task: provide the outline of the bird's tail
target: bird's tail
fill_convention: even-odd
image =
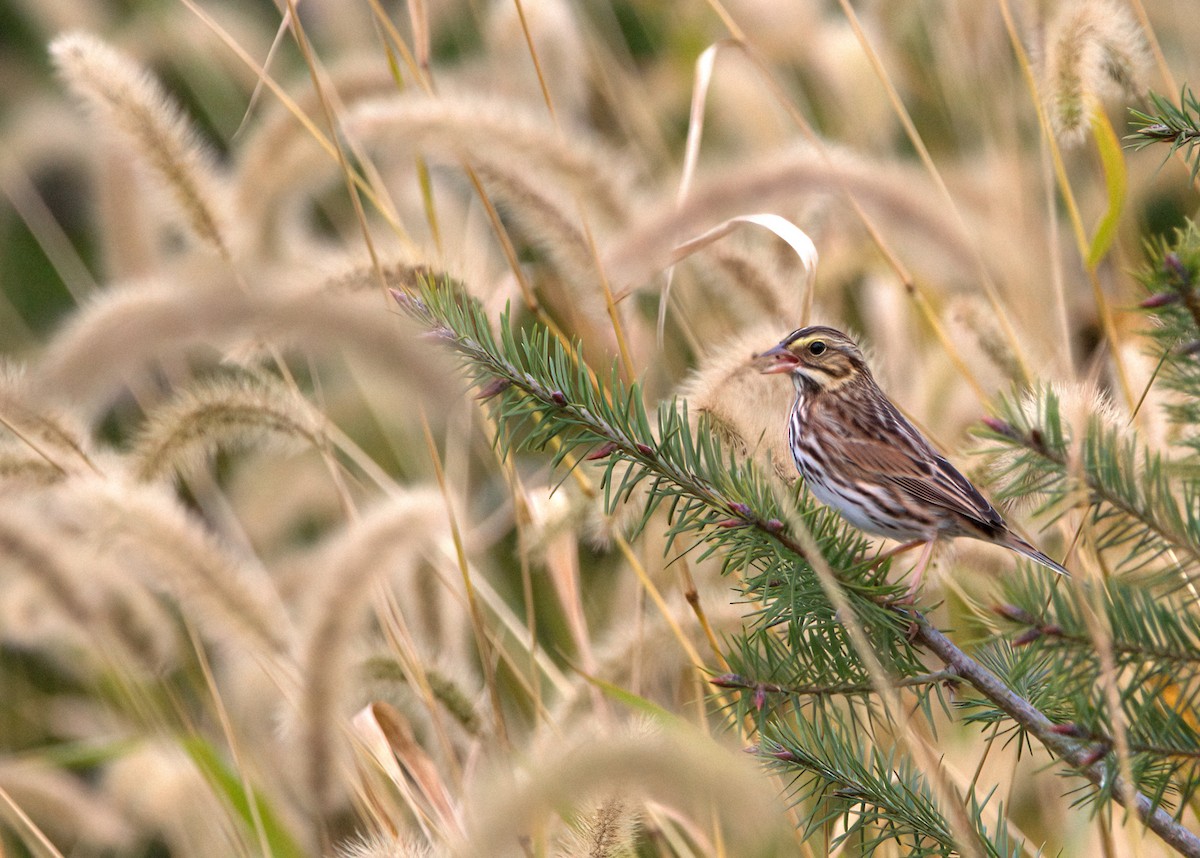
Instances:
[[[1066,577],[1071,577],[1071,573],[1066,568],[1043,553],[1022,538],[1009,531],[1006,536],[1003,544],[1030,559]]]

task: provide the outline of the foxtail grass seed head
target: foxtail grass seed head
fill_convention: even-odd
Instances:
[[[949,320],[971,338],[978,349],[1009,381],[1021,380],[1024,374],[1018,356],[1014,354],[1010,343],[1005,337],[997,321],[995,312],[982,296],[971,294],[958,296],[950,303],[947,313]]]
[[[1126,218],[1099,270],[1060,263],[1074,236],[1039,145],[1018,38],[1029,40],[1049,134],[1088,135],[1110,91],[1140,92],[1146,46],[1125,0],[1039,0],[984,16],[959,3],[880,22],[879,5],[768,2],[637,4],[633,17],[569,0],[413,0],[389,20],[370,2],[274,22],[225,0],[153,5],[21,0],[33,32],[52,33],[56,88],[26,51],[0,52],[0,228],[0,308],[0,350],[27,363],[23,373],[0,363],[0,711],[0,770],[0,849],[24,854],[321,855],[337,858],[765,856],[910,846],[991,855],[1060,824],[1071,795],[1013,815],[986,795],[1049,795],[1059,773],[1096,784],[1096,818],[1074,818],[1071,846],[1135,850],[1141,827],[1121,824],[1123,758],[1101,728],[1127,707],[1133,745],[1178,739],[1160,715],[1187,711],[1186,657],[1102,711],[1091,664],[1111,636],[1118,662],[1143,631],[1180,624],[1172,647],[1196,650],[1188,579],[1200,566],[1195,530],[1199,242],[1153,241],[1140,293],[1119,260],[1145,225]],[[852,523],[950,531],[967,519],[998,535],[1016,508],[1051,528],[1024,534],[1078,574],[1063,583],[978,540],[928,563],[957,573],[951,609],[921,616],[892,599],[918,551],[884,559]],[[1051,751],[1055,768],[1004,766],[987,730],[955,736],[942,767],[928,753],[925,700],[959,695]],[[794,377],[759,375],[758,351],[790,372],[806,355],[771,345],[828,317],[851,324],[876,343]],[[855,445],[827,474],[852,500],[825,510],[797,472],[787,427],[794,403],[812,393],[850,416],[824,425],[813,404],[792,434],[827,460]],[[1133,750],[1134,785],[1172,826],[1200,793],[1170,756]],[[1120,413],[1086,385],[1050,392],[1038,354],[1065,344],[1095,348],[1068,373],[1132,393]],[[1140,141],[1195,164],[1186,129],[1198,108],[1189,88],[1173,113],[1158,99]],[[1116,175],[1092,158],[1065,161],[1085,230],[1094,230]],[[1130,155],[1124,211],[1141,213],[1187,175]],[[1192,4],[1144,0],[1167,67],[1187,53]],[[1028,678],[1076,653],[1090,663],[1054,672],[1054,732],[1038,731]],[[962,649],[964,610],[1010,648]],[[1092,636],[1072,610],[1090,592],[1106,633]],[[1101,332],[1091,273],[1119,315]],[[1000,476],[973,489],[972,445]],[[961,473],[919,440],[926,428],[952,450]],[[902,729],[858,729],[876,708]],[[661,336],[654,299],[672,277]],[[1090,748],[1109,756],[1090,772],[1076,767]],[[979,785],[955,777],[986,762]]]
[[[1051,124],[1062,143],[1072,145],[1081,142],[1087,133],[1094,105],[1100,100],[1116,93],[1140,94],[1144,87],[1144,72],[1148,64],[1149,52],[1145,37],[1126,4],[1105,0],[1072,0],[1062,6],[1047,28],[1043,90],[1046,94]]]
[[[283,383],[268,376],[240,373],[208,380],[181,392],[171,401],[153,410],[136,443],[133,457],[136,474],[143,480],[154,480],[174,471],[187,476],[204,465],[220,449],[242,448],[273,441],[291,446],[305,445],[315,448],[321,446],[323,435],[323,417],[296,391],[288,390]]]
[[[433,851],[428,845],[391,835],[378,834],[369,836],[362,835],[337,847],[336,858],[438,858],[446,853]]]
[[[249,292],[217,279],[185,288],[158,282],[105,293],[85,306],[59,331],[30,373],[30,387],[55,402],[66,402],[87,419],[94,419],[130,383],[143,378],[156,361],[176,360],[210,346],[227,349],[260,340],[282,348],[300,342],[308,354],[340,353],[343,349],[386,370],[417,397],[444,390],[449,373],[449,361],[441,351],[423,347],[394,314],[381,312],[375,295],[335,295],[321,289],[299,288]],[[402,375],[394,373],[397,366],[405,367]]]
[[[520,778],[498,768],[475,789],[486,789],[492,801],[473,805],[474,812],[468,820],[468,839],[455,854],[464,857],[489,853],[496,843],[510,843],[552,814],[559,817],[566,808],[585,806],[599,790],[618,792],[626,802],[640,796],[672,806],[675,813],[710,824],[714,807],[720,815],[723,836],[742,844],[743,854],[780,854],[784,844],[790,841],[776,816],[779,802],[766,787],[766,782],[752,775],[752,762],[737,752],[689,729],[665,730],[634,736],[585,737],[582,730],[549,746],[526,764]]]
[[[569,831],[561,840],[555,854],[561,858],[629,858],[635,854],[635,838],[639,823],[639,814],[629,801],[618,795],[614,795],[596,804],[594,808],[577,816]]]
[[[17,759],[0,762],[0,790],[11,807],[19,809],[22,818],[40,827],[48,842],[72,843],[72,851],[81,850],[97,854],[132,854],[140,848],[138,826],[82,778],[65,767],[54,765],[51,760],[22,755]],[[20,831],[20,826],[15,826],[8,831]],[[51,854],[63,854],[54,850]]]
[[[521,179],[521,184],[559,189],[570,200],[579,199],[605,223],[621,223],[631,212],[635,179],[629,167],[630,159],[601,145],[586,128],[573,128],[569,134],[557,131],[544,117],[546,110],[534,111],[527,103],[449,93],[435,99],[407,93],[397,97],[366,102],[355,107],[347,121],[347,131],[371,147],[393,152],[400,148],[415,149],[437,163],[461,168],[463,163],[483,162],[498,174]]]
[[[24,368],[0,361],[0,412],[4,419],[4,428],[0,432],[0,473],[45,482],[88,470],[92,455],[86,428],[81,425],[70,405],[52,407],[38,401],[29,385]]]
[[[225,190],[208,150],[200,143],[194,129],[156,81],[130,59],[88,33],[70,33],[53,41],[50,50],[53,62],[71,90],[85,102],[104,129],[115,133],[126,143],[174,200],[183,220],[195,237],[228,259],[230,254],[228,218],[226,211]]]
[[[697,369],[684,384],[681,393],[688,401],[690,415],[707,417],[714,431],[742,455],[750,455],[789,483],[796,479],[785,437],[778,430],[794,394],[787,386],[778,384],[760,374],[751,356],[771,334],[762,325],[718,346],[702,358]]]
[[[310,801],[315,809],[329,813],[341,798],[340,778],[329,776],[345,764],[343,734],[339,714],[351,708],[344,703],[351,686],[351,650],[361,634],[367,600],[375,583],[388,573],[395,574],[398,566],[408,570],[408,582],[413,584],[420,555],[443,530],[444,507],[432,492],[412,491],[376,509],[341,534],[327,549],[324,576],[304,628],[303,685],[301,702],[303,754]]]

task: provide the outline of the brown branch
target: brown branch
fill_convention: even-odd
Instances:
[[[763,694],[781,694],[797,696],[824,696],[866,694],[876,693],[877,687],[870,683],[842,683],[803,685],[784,685],[757,681],[738,674],[730,673],[712,677],[709,681],[713,685],[723,688],[747,690]],[[953,670],[943,670],[925,674],[912,676],[897,680],[893,683],[895,687],[903,688],[960,681],[960,677]]]
[[[684,465],[663,458],[644,436],[645,417],[626,426],[613,425],[603,415],[591,413],[585,403],[571,402],[566,395],[515,364],[510,363],[464,333],[449,330],[419,299],[392,292],[402,307],[428,323],[468,360],[494,378],[507,382],[501,390],[514,385],[544,409],[556,411],[566,423],[583,427],[602,444],[593,457],[603,451],[651,471],[726,518],[709,522],[713,528],[751,528],[773,539],[796,558],[808,561],[802,544],[787,533],[785,524],[777,518],[765,518],[747,504],[729,499],[707,480],[690,472]],[[1109,772],[1095,745],[1063,734],[1045,714],[1006,685],[995,673],[969,656],[918,612],[896,606],[913,624],[913,638],[943,662],[948,673],[970,685],[1092,784],[1111,786],[1114,799],[1123,806],[1130,799],[1134,811],[1164,842],[1188,858],[1200,858],[1200,837],[1187,830],[1147,796],[1137,791],[1119,773]],[[494,380],[483,389],[489,395],[495,385]],[[765,693],[776,688],[754,689]]]
[[[973,687],[1021,726],[1054,754],[1075,768],[1079,774],[1097,786],[1108,783],[1116,801],[1125,806],[1125,796],[1133,796],[1133,808],[1139,818],[1166,843],[1181,854],[1193,858],[1200,858],[1200,837],[1187,829],[1144,794],[1132,789],[1119,774],[1108,771],[1102,759],[1097,760],[1089,744],[1056,732],[1054,724],[1036,707],[1011,689],[993,672],[970,657],[919,613],[911,612],[916,628],[915,639],[942,661],[948,669]]]

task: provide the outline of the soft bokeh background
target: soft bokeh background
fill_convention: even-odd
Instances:
[[[272,53],[281,14],[268,2],[0,2],[0,351],[8,365],[0,410],[7,425],[28,401],[42,403],[74,440],[35,444],[62,474],[39,472],[19,434],[4,438],[0,580],[0,848],[19,854],[199,855],[328,852],[415,856],[459,841],[530,854],[792,854],[803,807],[784,813],[783,788],[740,756],[697,666],[721,670],[686,593],[692,588],[718,639],[739,629],[750,611],[708,563],[668,562],[660,522],[631,545],[594,495],[598,471],[571,481],[534,455],[498,461],[489,416],[448,362],[398,318],[370,264],[405,284],[417,268],[452,273],[496,315],[507,304],[577,337],[602,377],[615,360],[652,400],[682,392],[785,482],[793,477],[781,448],[789,389],[752,372],[746,359],[807,320],[860,333],[885,390],[975,477],[969,433],[996,394],[1028,379],[1095,383],[1118,411],[1131,411],[1154,367],[1138,342],[1136,269],[1146,239],[1171,232],[1196,205],[1187,167],[1158,150],[1125,153],[1129,184],[1113,248],[1089,276],[1029,84],[1036,85],[1050,122],[1069,120],[1073,68],[1121,137],[1146,88],[1170,95],[1200,78],[1200,16],[1185,2],[770,2],[443,2],[421,5],[310,0],[299,5],[310,61],[287,33]],[[991,746],[947,721],[936,739],[957,782],[995,784],[1031,852],[1161,854],[1157,843],[1069,808],[1043,757]],[[48,44],[73,30],[89,34],[150,74],[176,104],[204,158],[175,176],[152,165],[155,140],[81,103],[122,73],[86,39],[63,79],[50,64]],[[673,247],[738,214],[780,214],[808,232],[821,256],[813,292],[794,253],[770,232],[746,225],[675,266],[661,342],[655,324]],[[945,624],[966,629],[1011,561],[1002,552],[967,544],[942,555]],[[1085,231],[1091,235],[1109,199],[1098,151],[1086,132],[1054,138]],[[244,408],[276,421],[200,415],[197,379],[240,378],[266,369],[277,382]],[[368,247],[340,165],[251,68],[270,59],[267,74],[324,135],[336,116],[346,157],[367,179]],[[585,673],[668,709],[714,743],[693,746],[587,681]],[[700,54],[720,42],[701,125],[690,115]],[[199,231],[188,178],[222,224],[216,243]],[[1147,406],[1138,426],[1152,440],[1167,432]],[[694,172],[685,167],[688,131],[701,134]],[[1121,88],[1100,70],[1134,72]]]

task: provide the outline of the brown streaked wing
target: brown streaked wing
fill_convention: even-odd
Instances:
[[[849,465],[861,471],[863,477],[869,479],[873,476],[894,479],[904,478],[928,479],[933,475],[927,459],[906,445],[890,443],[879,439],[859,437],[844,437],[829,445],[835,449],[842,447]]]
[[[907,494],[928,504],[943,509],[971,522],[978,530],[991,537],[1008,528],[998,513],[977,491],[959,492],[955,484],[949,484],[935,477],[934,480],[916,480],[909,478],[899,478],[894,481]]]
[[[957,514],[976,523],[982,531],[990,532],[1007,527],[998,512],[958,470],[934,450],[927,440],[898,411],[888,409],[894,422],[886,439],[862,436],[841,438],[834,447],[843,447],[849,464],[860,471],[859,479],[894,484],[909,497]]]
[[[1007,527],[1002,517],[989,501],[982,495],[968,479],[943,457],[938,455],[936,459],[937,474],[936,478],[939,485],[951,487],[955,496],[964,498],[975,510],[972,517],[991,527],[1006,529]]]
[[[916,450],[923,451],[930,470],[925,482],[907,488],[917,497],[973,520],[983,530],[991,534],[998,530],[1006,530],[1007,526],[998,512],[967,478],[960,473],[945,457],[938,453],[920,431],[897,410],[885,396],[886,407],[900,433],[906,436],[904,440]]]

